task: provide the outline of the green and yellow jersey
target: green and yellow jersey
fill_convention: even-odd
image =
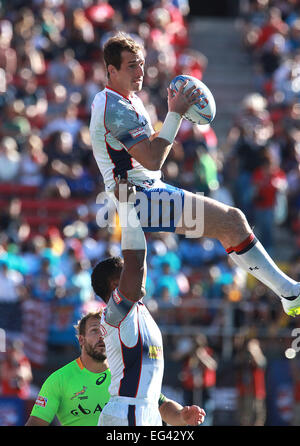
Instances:
[[[50,375],[43,384],[32,410],[31,415],[40,418],[47,422],[51,423],[56,415],[62,426],[97,426],[99,416],[103,408],[110,399],[110,395],[108,389],[111,382],[111,374],[109,369],[101,373],[95,373],[85,369],[79,357],[77,359],[67,364]]]

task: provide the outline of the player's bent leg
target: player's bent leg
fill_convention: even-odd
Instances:
[[[200,194],[195,194],[185,191],[184,194],[184,201],[183,214],[181,219],[176,226],[176,233],[185,235],[192,238],[206,237],[218,239],[226,249],[232,246],[236,246],[245,240],[252,232],[245,216],[239,209],[232,207]]]
[[[281,299],[284,311],[291,316],[295,316],[300,314],[300,284],[283,273],[277,266],[254,235],[250,227],[244,214],[238,209],[223,204],[202,195],[185,193],[184,214],[181,220],[181,226],[176,229],[177,233],[188,235],[189,237],[202,236],[218,239],[222,244],[234,262],[274,291]],[[194,218],[194,228],[191,228],[190,223]],[[202,208],[202,215],[200,211]]]

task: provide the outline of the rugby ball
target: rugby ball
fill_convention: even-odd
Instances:
[[[199,102],[198,102],[190,107],[183,117],[188,120],[195,124],[201,125],[208,124],[212,122],[215,116],[216,112],[216,106],[214,98],[211,92],[207,86],[202,82],[198,79],[194,77],[186,75],[178,75],[172,80],[170,84],[170,88],[173,93],[177,92],[180,87],[182,83],[188,80],[188,84],[185,86],[184,91],[190,89],[193,85],[200,89]]]

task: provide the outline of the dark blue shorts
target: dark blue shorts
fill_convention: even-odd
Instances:
[[[142,227],[145,232],[175,232],[177,225],[181,218],[184,204],[184,191],[179,188],[160,182],[164,187],[144,188],[146,187],[136,186],[137,195],[136,206],[137,214],[140,219]]]

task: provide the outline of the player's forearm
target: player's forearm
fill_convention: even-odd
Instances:
[[[146,250],[146,243],[144,233],[141,227],[141,225],[135,209],[135,206],[133,202],[119,202],[119,213],[120,223],[122,231],[121,236],[121,248],[123,253],[128,250],[134,252],[138,256],[140,256],[140,251],[145,252]],[[145,260],[142,260],[142,267]]]
[[[160,170],[165,160],[168,155],[180,127],[182,120],[182,118],[189,107],[198,101],[198,95],[193,95],[198,89],[194,86],[184,92],[185,87],[189,81],[185,80],[180,87],[177,93],[173,94],[169,88],[168,91],[168,112],[158,136],[150,144],[150,157],[146,157],[145,164],[141,164],[150,170]]]
[[[165,423],[172,426],[182,426],[186,425],[185,421],[182,419],[181,412],[183,408],[180,404],[172,400],[168,400],[161,405],[159,410],[162,418]]]
[[[119,284],[119,288],[120,292],[130,300],[136,302],[140,300],[145,295],[145,291],[143,285],[144,267],[145,255],[145,251],[136,251],[126,250],[123,251],[124,265]]]
[[[172,144],[171,144],[166,140],[158,136],[150,143],[150,155],[149,159],[148,170],[153,170],[153,171],[161,169],[172,147]]]
[[[166,117],[162,127],[157,137],[153,139],[150,143],[151,159],[151,163],[154,168],[149,170],[159,170],[163,165],[171,149],[176,136],[180,127],[182,121],[182,117],[178,112],[169,111]]]

